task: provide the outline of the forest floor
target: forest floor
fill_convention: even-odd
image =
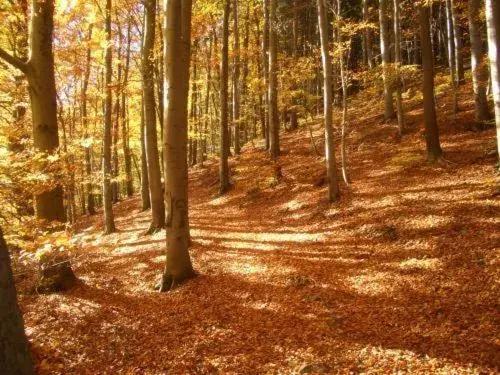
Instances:
[[[149,212],[141,212],[139,198],[126,199],[115,207],[118,234],[101,236],[101,215],[81,218],[74,240],[78,245],[73,267],[80,281],[72,291],[51,295],[21,295],[20,301],[39,373],[88,374],[189,374],[222,373],[246,374],[339,373],[494,373],[500,366],[500,247],[498,179],[495,169],[495,130],[468,131],[473,117],[470,87],[464,87],[461,96],[461,111],[453,122],[449,102],[437,101],[445,162],[430,166],[425,160],[422,114],[418,106],[407,108],[408,133],[399,141],[394,124],[383,124],[378,105],[356,109],[350,113],[349,154],[349,174],[353,184],[341,188],[342,196],[339,204],[328,204],[323,180],[324,160],[314,154],[307,126],[282,134],[281,180],[275,180],[273,165],[258,142],[246,145],[241,156],[231,158],[233,189],[226,195],[218,197],[217,162],[211,161],[190,170],[190,221],[193,245],[190,253],[199,276],[169,294],[160,294],[152,290],[162,271],[165,231],[149,236],[142,235],[149,225]],[[322,129],[318,119],[311,124],[318,149],[323,149]]]

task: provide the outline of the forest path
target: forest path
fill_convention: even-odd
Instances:
[[[151,290],[162,271],[165,231],[147,237],[141,234],[148,226],[149,212],[141,212],[136,198],[119,203],[116,207],[118,234],[100,236],[101,217],[83,218],[76,240],[83,249],[76,255],[75,270],[82,283],[70,292],[49,296],[22,296],[21,302],[40,373],[151,373],[186,374],[222,372],[244,374],[315,372],[392,372],[397,371],[463,373],[493,370],[500,363],[499,336],[499,246],[498,215],[500,203],[495,194],[494,157],[485,153],[494,146],[494,130],[476,133],[463,130],[472,117],[469,109],[461,113],[455,125],[447,123],[442,128],[442,144],[450,164],[428,165],[423,159],[421,112],[409,111],[407,118],[410,132],[398,142],[394,125],[381,124],[377,116],[359,118],[349,137],[350,188],[343,186],[340,203],[331,205],[326,202],[326,187],[321,183],[324,161],[313,153],[307,127],[283,135],[282,179],[274,179],[274,167],[258,144],[245,146],[243,154],[231,159],[234,187],[226,196],[217,197],[217,164],[213,161],[190,171],[190,220],[193,245],[191,252],[198,277],[170,294],[159,294]],[[313,123],[317,147],[322,148],[321,128]],[[450,115],[442,108],[443,119]]]

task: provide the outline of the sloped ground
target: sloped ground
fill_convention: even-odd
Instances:
[[[351,113],[349,148],[350,187],[343,186],[340,204],[330,205],[325,201],[326,187],[320,184],[324,161],[313,152],[307,128],[283,135],[282,180],[274,180],[274,168],[258,143],[247,145],[242,155],[231,160],[234,188],[227,196],[217,197],[217,165],[213,161],[190,172],[190,208],[193,245],[191,252],[198,277],[170,294],[159,294],[151,290],[162,271],[165,232],[149,236],[140,235],[148,226],[148,212],[140,213],[138,199],[127,200],[116,206],[118,233],[105,237],[99,235],[100,217],[83,218],[76,239],[82,247],[75,260],[75,272],[82,281],[72,292],[49,296],[21,296],[21,302],[39,373],[118,374],[185,374],[189,373],[286,374],[302,372],[357,373],[384,373],[400,371],[415,373],[463,373],[496,372],[500,363],[499,318],[499,201],[494,163],[495,131],[472,132],[465,130],[473,117],[467,88],[463,88],[462,111],[454,122],[446,103],[439,106],[443,148],[447,162],[436,165],[425,164],[421,112],[410,108],[407,118],[410,133],[398,141],[394,125],[381,124],[377,105],[372,114],[364,108]],[[322,149],[321,128],[313,123],[315,142]]]

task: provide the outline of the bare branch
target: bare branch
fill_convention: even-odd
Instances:
[[[27,74],[27,63],[17,58],[10,54],[2,48],[0,48],[0,59],[2,59],[25,74]]]

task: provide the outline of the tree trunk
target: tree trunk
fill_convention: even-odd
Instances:
[[[379,0],[379,12],[380,34],[380,44],[382,61],[384,88],[384,116],[386,121],[391,120],[395,116],[392,93],[393,91],[392,87],[390,67],[391,60],[390,53],[390,35],[388,19],[387,0]]]
[[[82,87],[81,108],[82,125],[87,139],[89,138],[89,129],[87,107],[87,90],[89,81],[91,65],[91,49],[90,44],[92,36],[93,26],[91,23],[88,30],[86,56],[85,70]],[[95,215],[95,203],[93,194],[92,177],[92,145],[90,143],[85,146],[85,168],[86,180],[85,189],[87,208],[88,215]]]
[[[452,86],[453,102],[453,111],[455,115],[458,111],[457,86],[456,63],[455,39],[454,32],[453,19],[453,15],[452,0],[446,0],[446,15],[448,38],[448,55],[450,74],[451,82]]]
[[[369,67],[370,69],[373,68],[373,56],[372,47],[371,30],[367,29],[363,29],[363,57],[365,65]],[[362,10],[363,18],[363,22],[369,22],[369,16],[368,11],[369,9],[368,4],[368,0],[362,0],[363,4]]]
[[[422,61],[423,75],[423,99],[424,113],[425,133],[427,153],[427,158],[429,162],[435,162],[441,158],[442,152],[440,145],[436,114],[434,90],[434,67],[430,32],[429,7],[425,5],[419,5],[421,40]]]
[[[451,12],[453,24],[453,28],[455,56],[456,75],[457,79],[457,84],[461,84],[465,82],[464,71],[463,58],[463,54],[462,50],[463,48],[462,35],[462,31],[459,24],[460,20],[457,13],[457,8],[455,7],[454,0],[451,0]]]
[[[127,25],[127,46],[126,50],[125,61],[123,85],[121,95],[121,121],[122,139],[122,143],[126,181],[125,185],[127,197],[131,197],[134,193],[133,179],[132,172],[131,153],[129,143],[129,135],[128,126],[129,122],[127,106],[128,103],[126,99],[127,95],[126,89],[128,84],[129,69],[130,65],[131,45],[131,29],[132,25],[130,20]]]
[[[263,6],[264,20],[262,49],[263,55],[263,78],[264,82],[265,92],[263,96],[264,106],[264,121],[265,119],[264,128],[265,150],[269,150],[270,146],[269,133],[269,125],[270,121],[269,106],[269,94],[268,90],[269,84],[269,25],[269,0],[263,0]]]
[[[166,111],[164,143],[166,172],[165,191],[167,206],[166,262],[161,285],[160,291],[167,291],[173,289],[181,282],[195,276],[189,254],[188,187],[187,152],[188,130],[188,120],[187,111],[189,88],[189,81],[191,21],[192,4],[190,0],[165,0],[165,60],[167,105]]]
[[[402,135],[404,131],[404,112],[401,85],[400,66],[402,62],[401,55],[401,46],[400,13],[400,7],[399,0],[394,0],[393,6],[394,8],[394,32],[395,54],[395,69],[397,70],[396,79],[396,105],[397,115],[399,134]]]
[[[489,55],[491,79],[494,103],[497,138],[497,152],[500,159],[500,3],[496,0],[486,0],[486,16],[488,36]]]
[[[147,159],[146,148],[144,110],[145,106],[144,101],[144,97],[142,97],[141,110],[140,134],[141,148],[141,168],[140,172],[141,180],[141,193],[142,211],[145,211],[151,208],[150,191],[149,184]]]
[[[333,119],[332,106],[332,70],[330,57],[329,53],[328,24],[325,0],[317,0],[318,15],[318,19],[321,43],[321,50],[323,70],[324,100],[324,116],[325,138],[325,153],[328,184],[328,201],[333,202],[339,198],[339,190],[336,166],[334,136],[332,126]]]
[[[269,95],[268,111],[269,115],[269,140],[270,144],[269,151],[271,158],[277,159],[280,154],[279,133],[280,123],[279,125],[278,104],[277,81],[278,72],[277,57],[278,42],[277,25],[278,21],[276,12],[277,4],[277,0],[270,0],[269,16],[270,20],[269,45],[269,85],[268,89]]]
[[[12,56],[0,47],[0,58],[22,71],[26,76],[28,80],[32,113],[33,131],[33,145],[36,150],[48,155],[55,153],[59,146],[56,93],[54,71],[54,61],[52,44],[53,34],[53,24],[54,4],[53,0],[40,1],[32,0],[30,36],[30,57],[29,62],[24,62]],[[51,189],[35,196],[35,211],[37,218],[49,221],[58,221],[62,222],[66,221],[63,197],[63,190],[61,185],[57,184]]]
[[[228,157],[227,146],[229,142],[228,123],[228,56],[229,24],[230,0],[225,0],[223,20],[222,50],[220,76],[220,102],[221,110],[220,143],[220,161],[219,166],[220,182],[220,186],[219,190],[220,194],[224,194],[230,188],[229,176]]]
[[[480,18],[481,8],[481,0],[468,0],[468,10],[469,30],[471,49],[471,67],[475,105],[475,120],[479,123],[489,120],[491,116],[488,106],[488,101],[486,93],[489,75],[486,60],[486,53],[483,47],[482,35],[482,22]]]
[[[234,57],[233,64],[233,112],[234,134],[234,152],[236,155],[240,154],[240,123],[239,125],[240,117],[240,52],[239,29],[238,14],[239,16],[238,7],[238,0],[233,0],[233,41],[234,39],[233,52]]]
[[[104,85],[105,95],[104,121],[103,138],[103,161],[102,165],[103,175],[103,194],[104,216],[104,232],[108,234],[116,231],[112,206],[113,196],[112,186],[110,180],[112,172],[111,159],[112,135],[111,136],[112,126],[112,50],[111,27],[111,0],[106,0],[105,19],[106,46],[105,55],[105,81]]]
[[[0,374],[27,375],[34,374],[34,370],[30,351],[24,330],[24,324],[22,316],[17,300],[17,295],[7,246],[3,237],[2,231],[0,228]]]
[[[147,166],[147,171],[150,195],[151,215],[151,223],[147,233],[153,233],[165,227],[165,209],[163,192],[157,140],[156,119],[155,91],[154,86],[154,47],[156,23],[155,21],[156,13],[156,0],[145,0],[145,28],[142,55],[143,91],[144,105],[145,139],[145,143]]]

